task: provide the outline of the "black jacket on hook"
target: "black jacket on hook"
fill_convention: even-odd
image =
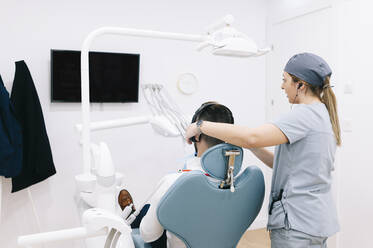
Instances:
[[[18,61],[16,64],[16,71],[10,99],[14,106],[16,117],[21,125],[23,138],[23,161],[21,173],[17,176],[12,178],[12,192],[15,192],[42,181],[56,173],[52,156],[50,145],[45,126],[44,119],[38,95],[28,68],[24,61]]]
[[[21,172],[22,164],[22,132],[21,127],[14,115],[14,110],[12,105],[9,99],[9,94],[6,89],[4,85],[1,76],[0,78],[0,176],[10,177],[17,176]]]

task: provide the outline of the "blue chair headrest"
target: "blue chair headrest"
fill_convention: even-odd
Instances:
[[[225,152],[233,150],[239,151],[239,155],[235,156],[234,169],[233,173],[235,177],[240,171],[243,159],[243,149],[240,147],[225,143],[223,143],[210,148],[204,152],[201,158],[201,164],[203,169],[211,176],[220,180],[224,180],[226,176],[227,172],[229,156],[225,156]]]

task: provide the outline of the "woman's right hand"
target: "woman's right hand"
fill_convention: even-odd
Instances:
[[[192,137],[195,137],[196,140],[199,141],[198,138],[199,140],[199,135],[200,133],[197,127],[196,123],[192,123],[192,125],[191,123],[187,129],[185,136],[186,140],[188,144],[192,144],[193,142],[191,140]]]

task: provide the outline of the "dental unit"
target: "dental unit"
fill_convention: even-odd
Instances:
[[[198,43],[197,51],[202,51],[210,46],[212,55],[240,57],[251,57],[260,56],[271,51],[272,47],[260,49],[252,39],[232,27],[234,20],[233,16],[227,15],[219,21],[208,27],[206,33],[202,35],[183,34],[126,28],[108,27],[99,28],[89,34],[83,43],[81,55],[82,103],[82,124],[77,124],[76,128],[81,135],[81,142],[83,154],[83,173],[75,177],[81,199],[93,208],[85,211],[82,217],[82,227],[22,236],[18,237],[18,245],[26,247],[61,240],[80,239],[103,236],[105,244],[100,247],[111,248],[117,247],[130,248],[135,248],[131,235],[131,229],[129,225],[135,219],[138,212],[132,213],[129,207],[125,208],[121,216],[115,213],[117,188],[122,185],[123,175],[115,171],[108,146],[103,142],[96,144],[92,143],[90,136],[93,131],[137,125],[150,124],[155,132],[165,137],[180,137],[184,140],[185,131],[189,123],[188,118],[180,109],[164,87],[159,84],[145,84],[141,85],[143,95],[150,110],[150,115],[96,122],[91,122],[90,118],[88,53],[91,45],[97,37],[110,34],[125,36],[132,36],[165,39],[189,41]],[[231,192],[235,192],[233,172],[235,161],[235,156],[239,155],[239,151],[233,150],[224,154],[229,160],[226,180],[222,182],[221,187],[229,186]]]

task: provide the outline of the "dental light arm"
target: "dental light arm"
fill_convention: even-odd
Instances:
[[[89,92],[89,78],[88,55],[89,49],[94,39],[99,36],[111,34],[116,35],[132,36],[165,39],[180,40],[196,42],[200,42],[204,40],[204,37],[201,35],[191,35],[179,33],[162,32],[149,30],[145,30],[126,28],[104,27],[105,28],[100,28],[90,33],[84,41],[81,54],[81,76],[82,82],[81,86],[82,96],[82,115],[83,123],[82,132],[83,154],[83,159],[84,173],[88,174],[92,173],[90,171],[91,160],[90,155],[90,115]]]
[[[91,162],[90,155],[90,116],[89,93],[89,78],[88,55],[90,47],[94,40],[99,36],[111,34],[112,35],[132,36],[164,39],[179,40],[202,43],[199,47],[213,46],[212,54],[216,55],[233,56],[239,57],[258,56],[270,51],[266,49],[258,49],[254,41],[250,39],[231,27],[234,21],[233,16],[227,15],[221,20],[215,23],[208,28],[207,35],[194,35],[179,33],[161,32],[157,31],[125,28],[108,27],[100,28],[90,33],[84,41],[81,54],[81,76],[82,82],[81,86],[82,98],[82,115],[83,123],[82,132],[83,154],[83,164],[85,173],[90,174],[90,166]],[[225,38],[220,40],[221,37]]]
[[[226,26],[231,26],[234,22],[234,17],[231,15],[226,15],[226,16],[222,18],[214,23],[208,26],[206,30],[207,32],[207,34],[211,34],[216,31]]]

